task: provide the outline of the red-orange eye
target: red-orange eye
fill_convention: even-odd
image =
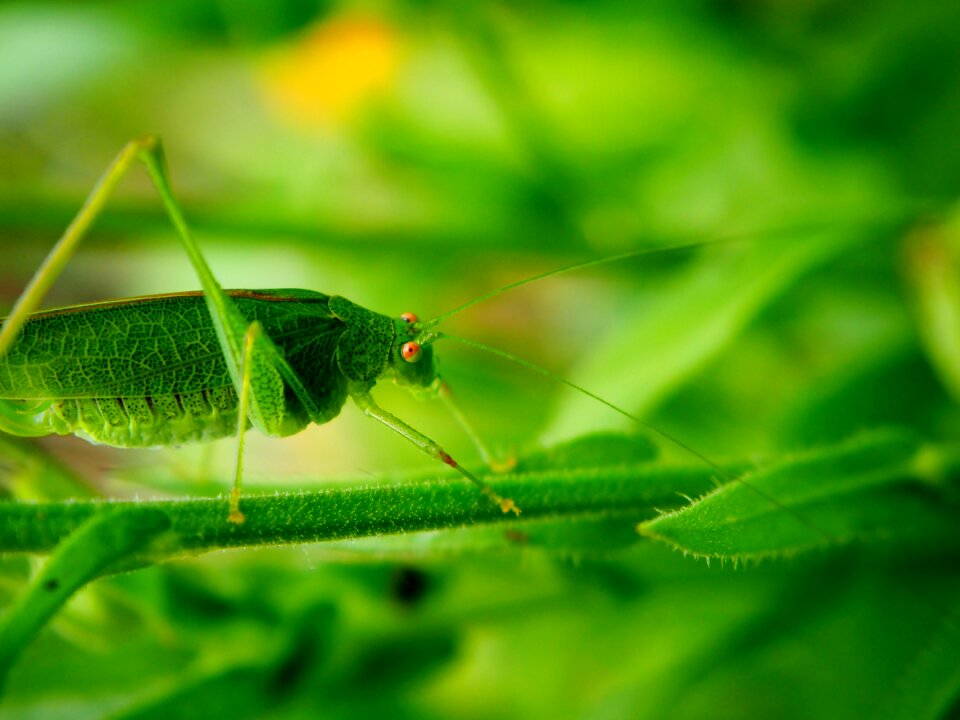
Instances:
[[[401,354],[404,360],[412,363],[418,361],[421,356],[421,346],[415,342],[406,342],[401,348]]]
[[[418,316],[411,312],[406,312],[400,315],[401,319],[411,324],[418,321]]]

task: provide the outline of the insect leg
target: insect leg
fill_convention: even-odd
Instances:
[[[497,459],[489,449],[473,426],[455,402],[451,390],[445,382],[441,383],[437,394],[466,435],[470,438],[487,467],[496,472],[505,472],[511,470],[516,464],[515,458],[508,458],[504,460]]]
[[[237,457],[234,485],[231,490],[228,521],[238,524],[245,522],[245,517],[239,507],[239,501],[242,485],[242,472],[244,445],[250,394],[254,344],[262,335],[262,325],[258,322],[253,322],[249,326],[244,336],[241,364],[241,386],[238,398]]]
[[[157,136],[148,136],[130,143],[136,146],[136,155],[143,163],[160,196],[165,209],[200,281],[208,309],[211,315],[215,330],[236,390],[239,394],[241,390],[241,367],[244,337],[247,331],[247,323],[231,299],[224,292],[211,270],[190,232],[179,204],[174,195],[167,172],[162,146]],[[252,399],[253,410],[251,420],[260,427],[263,422],[258,413],[256,391]]]
[[[280,372],[285,378],[289,377],[295,394],[300,398],[311,413],[311,417],[317,414],[316,407],[303,385],[299,377],[282,357],[274,344],[264,333],[260,322],[256,321],[249,325],[244,335],[241,359],[241,382],[238,397],[237,458],[234,485],[231,491],[228,521],[239,524],[245,522],[245,517],[239,507],[239,501],[242,489],[242,477],[243,457],[250,399],[252,394],[253,362],[256,352],[262,352],[267,358],[276,362],[289,372]]]
[[[357,405],[362,409],[365,414],[377,420],[405,438],[431,457],[452,467],[477,486],[483,493],[497,504],[504,513],[512,511],[519,516],[520,510],[511,499],[501,497],[487,484],[459,464],[434,441],[413,428],[395,416],[379,407],[368,393],[352,395]]]
[[[225,293],[213,274],[191,235],[178,202],[174,196],[166,168],[162,146],[154,135],[136,142],[143,143],[139,156],[159,193],[169,216],[200,280],[208,307],[236,389],[239,395],[242,386],[241,357],[248,329],[247,324],[231,298]],[[250,421],[268,436],[270,432],[266,424],[271,418],[264,417],[260,407],[267,398],[259,398],[260,392],[279,397],[284,393],[280,378],[287,383],[304,406],[310,418],[317,422],[321,414],[299,377],[266,334],[258,333],[252,342],[251,380],[249,384]],[[264,368],[269,367],[278,373],[274,383],[263,372],[255,373],[256,357],[264,361]],[[268,390],[263,386],[273,384]]]
[[[81,209],[36,272],[24,291],[17,300],[0,330],[0,357],[9,349],[29,315],[36,310],[45,295],[71,258],[78,244],[83,238],[120,180],[137,158],[138,148],[134,143],[128,143],[109,166],[94,187]]]
[[[167,174],[161,142],[156,136],[149,135],[129,142],[111,163],[96,184],[80,211],[43,262],[18,300],[0,330],[0,357],[9,348],[29,315],[36,310],[45,295],[67,264],[120,181],[136,161],[142,162],[158,192],[169,217],[201,283],[207,304],[236,389],[241,390],[240,364],[243,341],[247,328],[247,323],[229,296],[225,294],[191,235]],[[261,335],[256,344],[257,353],[262,352],[292,388],[312,418],[319,416],[319,412],[302,383],[267,336]],[[257,409],[257,388],[254,382],[251,403]],[[252,421],[257,424],[258,417],[253,413]]]
[[[146,136],[128,143],[111,163],[96,184],[79,212],[38,269],[0,329],[0,357],[11,347],[28,316],[36,310],[46,293],[61,273],[121,180],[135,162],[142,162],[159,194],[178,237],[199,279],[225,361],[238,397],[246,387],[247,404],[239,419],[241,444],[247,418],[263,432],[269,435],[271,422],[278,421],[275,408],[282,407],[285,383],[291,388],[313,420],[321,419],[319,411],[300,379],[282,356],[269,337],[255,332],[249,341],[247,322],[217,281],[190,232],[169,180],[160,141],[156,136]],[[247,363],[242,361],[245,350],[249,355]]]
[[[241,342],[247,324],[217,282],[192,238],[166,176],[159,139],[153,135],[128,142],[97,182],[81,209],[39,268],[25,290],[18,299],[0,331],[0,355],[4,354],[16,337],[28,316],[35,311],[45,295],[71,258],[120,181],[137,160],[143,162],[161,197],[164,205],[185,250],[198,275],[234,380],[239,384],[239,362]]]
[[[151,135],[131,141],[123,148],[98,181],[79,212],[41,265],[20,297],[0,330],[0,357],[4,354],[16,338],[24,322],[35,311],[74,253],[121,180],[135,162],[142,162],[158,192],[179,239],[200,281],[204,295],[235,388],[239,393],[241,382],[240,369],[243,340],[248,325],[231,299],[223,291],[191,235],[178,202],[175,197],[166,170],[160,138]],[[304,388],[264,335],[256,345],[256,351],[265,350],[270,365],[290,383],[312,417],[317,413]],[[271,418],[262,418],[257,395],[264,393],[283,393],[281,378],[256,377],[252,383],[250,420],[260,429],[268,433],[266,425]]]
[[[35,437],[49,434],[49,430],[45,427],[39,425],[35,418],[37,411],[31,410],[26,412],[13,401],[0,399],[0,433],[24,437]]]

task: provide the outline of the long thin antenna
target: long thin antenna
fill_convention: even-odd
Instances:
[[[660,253],[679,252],[713,244],[708,242],[700,242],[663,248],[657,247],[631,251],[602,258],[579,262],[527,277],[481,295],[430,320],[419,324],[419,329],[428,330],[449,318],[469,308],[498,296],[503,293],[533,282],[570,272],[650,254]]]
[[[494,460],[493,456],[480,436],[454,400],[452,392],[446,382],[442,382],[439,389],[439,396],[455,420],[474,445],[478,451],[484,464],[491,468],[494,464]]]
[[[719,236],[714,240],[692,242],[664,247],[649,247],[571,264],[557,268],[515,281],[492,291],[485,293],[430,320],[417,324],[418,329],[425,331],[432,329],[442,322],[467,309],[496,297],[506,292],[537,281],[571,272],[652,254],[678,253],[705,247],[721,246],[725,247],[739,243],[755,242],[758,235],[769,238],[787,236],[803,232],[810,232],[823,227],[839,228],[838,222],[828,224],[811,224],[775,230],[760,230]],[[875,222],[888,221],[891,218],[877,218]],[[868,223],[857,223],[857,227],[865,227]]]
[[[800,522],[816,532],[831,544],[838,544],[839,540],[831,534],[788,506],[782,504],[776,498],[738,476],[732,475],[714,461],[667,432],[650,424],[602,397],[528,360],[491,346],[444,332],[431,333],[435,339],[447,339],[491,354],[519,365],[575,390],[591,398],[687,452],[712,468],[726,481],[740,483],[777,508],[791,515]]]

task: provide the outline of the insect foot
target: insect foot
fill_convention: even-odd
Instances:
[[[230,509],[228,517],[228,522],[239,525],[244,523],[246,521],[246,517],[239,508],[240,492],[235,488],[231,491],[230,498]]]
[[[499,504],[503,513],[507,513],[512,511],[515,515],[519,516],[521,514],[521,510],[516,505],[512,499],[506,498],[500,498]]]

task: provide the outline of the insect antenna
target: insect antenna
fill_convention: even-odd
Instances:
[[[774,229],[718,234],[711,240],[700,240],[666,246],[646,247],[599,258],[573,263],[520,279],[481,295],[426,322],[415,321],[412,326],[419,332],[417,340],[422,346],[440,339],[447,339],[480,350],[509,361],[569,387],[603,405],[696,458],[711,468],[727,482],[738,482],[773,506],[793,517],[832,544],[840,544],[838,539],[809,519],[742,477],[732,474],[705,455],[667,432],[643,420],[606,399],[528,360],[491,346],[434,329],[437,325],[466,310],[509,291],[534,282],[576,271],[655,254],[676,254],[704,248],[729,247],[746,243],[785,241],[800,241],[804,235],[825,230],[844,230],[860,232],[886,227],[891,224],[901,225],[909,216],[903,207],[890,207],[867,219],[853,219],[839,218],[828,222],[816,221]]]
[[[494,298],[506,292],[537,281],[567,273],[647,255],[687,251],[707,246],[719,244],[727,244],[727,242],[702,242],[697,242],[667,247],[651,247],[635,250],[595,259],[575,263],[550,270],[512,282],[495,290],[483,294],[428,321],[417,324],[418,329],[427,331],[448,319],[474,306]]]
[[[871,218],[849,221],[812,222],[781,228],[717,234],[713,239],[692,241],[673,245],[648,247],[628,251],[604,257],[581,261],[523,278],[481,295],[430,320],[416,323],[416,329],[428,331],[450,318],[470,308],[499,296],[504,293],[538,281],[572,272],[645,256],[663,254],[677,254],[710,247],[728,247],[740,244],[749,244],[761,241],[767,242],[784,241],[811,233],[828,229],[837,230],[863,231],[875,227],[884,227],[891,223],[902,224],[908,217],[901,208],[894,207]]]
[[[513,354],[480,342],[443,332],[431,332],[429,341],[445,339],[486,352],[519,365],[583,394],[598,402],[695,457],[710,467],[727,482],[738,482],[780,510],[785,512],[818,534],[831,544],[839,544],[838,538],[817,525],[808,518],[782,503],[773,496],[746,480],[741,476],[733,475],[717,463],[671,434],[645,421],[610,401],[567,379],[535,363]]]

